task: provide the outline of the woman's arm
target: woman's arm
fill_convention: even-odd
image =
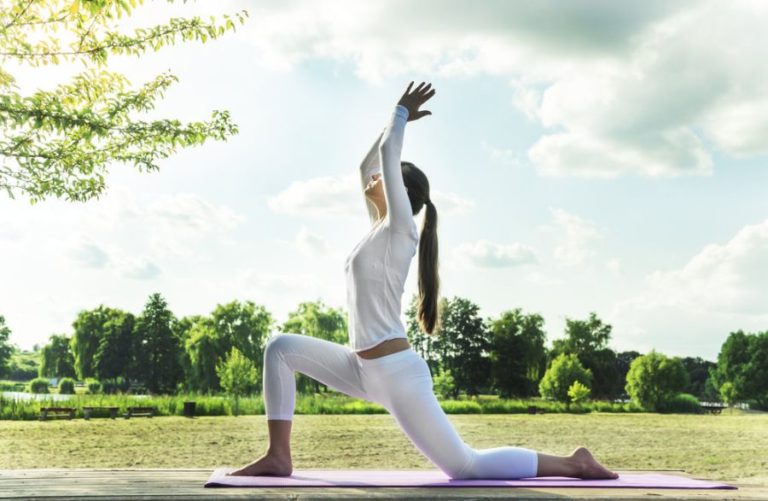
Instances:
[[[409,112],[406,107],[398,104],[393,113],[389,124],[385,130],[379,148],[382,164],[382,173],[387,211],[387,216],[390,222],[390,227],[394,230],[410,232],[412,221],[412,210],[403,179],[400,160],[404,137],[405,125],[408,120]]]
[[[430,111],[418,110],[420,106],[435,94],[434,89],[428,90],[432,84],[424,85],[423,81],[412,93],[411,88],[414,82],[411,82],[398,103],[385,130],[379,147],[382,165],[382,174],[388,215],[391,229],[399,231],[410,232],[413,224],[413,213],[403,179],[401,164],[401,154],[404,138],[405,125],[409,121],[417,120],[432,113]]]
[[[373,203],[366,198],[364,192],[367,185],[370,181],[371,176],[381,170],[379,162],[379,147],[381,138],[386,129],[383,129],[379,134],[376,140],[365,157],[360,165],[361,185],[363,192],[363,198],[372,224],[376,222],[378,213]]]

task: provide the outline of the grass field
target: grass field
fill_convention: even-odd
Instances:
[[[748,479],[754,483],[765,484],[768,480],[768,414],[679,415],[594,413],[586,415],[449,415],[463,440],[475,448],[518,445],[553,454],[567,454],[578,444],[593,450],[597,458],[613,469],[680,469],[699,477],[731,481]],[[0,469],[60,467],[212,467],[241,465],[259,456],[267,445],[267,429],[264,415],[234,417],[203,417],[192,419],[178,417],[31,422],[17,421],[0,421]],[[293,427],[293,460],[296,469],[329,468],[435,468],[411,444],[389,415],[296,415]]]

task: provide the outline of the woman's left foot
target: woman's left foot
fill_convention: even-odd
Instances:
[[[293,469],[290,456],[279,455],[267,452],[264,456],[243,467],[227,474],[233,476],[291,476]]]
[[[577,463],[579,469],[578,478],[587,479],[615,479],[619,477],[618,474],[609,470],[597,462],[589,451],[589,450],[583,447],[579,447],[571,454],[571,458]]]

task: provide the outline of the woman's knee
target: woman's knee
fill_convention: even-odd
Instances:
[[[267,340],[264,350],[264,354],[265,358],[272,357],[284,353],[290,343],[292,342],[290,334],[284,333],[271,335]]]

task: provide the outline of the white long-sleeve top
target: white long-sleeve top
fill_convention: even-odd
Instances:
[[[403,180],[400,160],[408,114],[407,108],[397,104],[389,122],[361,164],[360,168],[362,188],[366,187],[372,175],[381,170],[382,174],[387,211],[385,218],[377,223],[375,206],[365,198],[370,219],[373,224],[371,229],[352,251],[345,263],[347,290],[349,337],[352,350],[359,351],[371,348],[386,340],[400,337],[407,338],[404,326],[400,317],[402,296],[411,261],[417,250],[419,236]]]

